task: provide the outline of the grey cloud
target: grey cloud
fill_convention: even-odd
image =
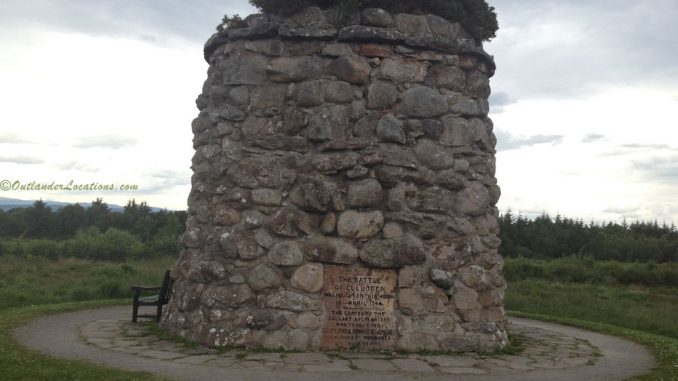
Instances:
[[[624,216],[637,214],[637,213],[640,209],[640,207],[609,207],[603,210],[604,213],[606,213],[624,215]]]
[[[31,143],[25,139],[14,133],[4,133],[0,135],[0,144],[16,144]]]
[[[214,31],[224,14],[236,14],[247,15],[255,10],[244,0],[222,2],[214,0],[196,0],[192,1],[170,0],[95,0],[4,0],[0,5],[0,23],[4,26],[25,26],[67,30],[96,35],[133,37],[146,41],[163,41],[173,38],[182,38],[201,42],[206,40]]]
[[[619,147],[631,149],[654,149],[659,150],[672,149],[672,147],[668,145],[664,144],[645,144],[635,143],[631,143],[629,144],[623,144]]]
[[[97,136],[84,137],[79,138],[77,142],[72,146],[75,148],[104,148],[117,149],[135,145],[136,143],[136,139],[126,137],[110,135],[101,135]]]
[[[489,100],[491,108],[491,113],[496,114],[503,112],[506,106],[517,102],[517,100],[510,96],[508,93],[499,91],[501,92],[493,92],[490,97]]]
[[[528,136],[522,136],[518,137],[511,135],[511,134],[501,130],[496,130],[495,133],[497,137],[497,151],[505,151],[517,149],[524,147],[537,145],[538,144],[553,144],[553,145],[561,143],[563,139],[563,135],[541,135],[543,134]]]
[[[671,152],[678,152],[676,148],[666,144],[655,144],[633,143],[627,143],[614,146],[614,148],[601,153],[601,156],[611,157],[614,156],[623,156],[641,153],[643,153],[642,151],[660,151]]]
[[[678,180],[678,155],[672,155],[670,156],[656,156],[641,160],[636,160],[632,162],[634,168],[642,173],[650,181],[666,182],[667,181],[673,182]]]
[[[590,143],[600,141],[605,139],[605,136],[600,134],[588,134],[580,141],[583,143]]]
[[[55,165],[61,170],[64,171],[73,170],[89,172],[96,172],[100,170],[100,168],[96,166],[93,166],[89,164],[75,161],[71,161]]]
[[[191,181],[191,173],[188,169],[184,171],[168,170],[163,170],[151,172],[144,175],[144,178],[149,179],[149,183],[140,189],[141,193],[150,194],[165,192],[176,186],[183,186],[190,187]]]
[[[22,156],[0,156],[0,163],[4,163],[27,164],[41,164],[45,162],[45,161],[39,158]]]
[[[657,0],[640,2],[636,0],[566,0],[552,1],[514,0],[489,0],[490,4],[496,7],[500,24],[497,38],[486,46],[486,50],[495,55],[498,66],[497,74],[493,79],[493,88],[509,92],[520,98],[559,97],[569,97],[595,92],[608,86],[661,85],[678,86],[678,56],[672,47],[678,46],[678,3],[674,0]]]

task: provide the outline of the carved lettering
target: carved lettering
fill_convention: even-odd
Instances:
[[[397,279],[396,271],[389,270],[380,270],[358,267],[326,266],[324,277],[323,296],[325,312],[325,321],[322,333],[322,345],[324,350],[341,349],[352,349],[357,348],[371,350],[375,349],[390,350],[394,349],[396,336],[396,323],[394,314],[395,294]]]

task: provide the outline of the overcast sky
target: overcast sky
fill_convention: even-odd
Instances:
[[[124,204],[129,198],[172,209],[184,209],[190,186],[192,148],[190,122],[197,114],[194,101],[200,91],[208,68],[202,57],[202,46],[224,14],[246,15],[255,11],[245,0],[215,1],[144,0],[2,0],[0,8],[0,181],[48,183],[139,185],[139,191],[56,192],[0,191],[0,197],[88,202],[100,196],[110,203]],[[678,25],[678,0],[488,0],[499,14],[500,28],[497,38],[484,47],[497,60],[498,70],[492,81],[492,115],[498,140],[498,179],[503,191],[500,207],[532,216],[543,212],[595,220],[648,219],[678,223]]]

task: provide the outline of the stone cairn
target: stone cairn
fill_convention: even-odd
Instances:
[[[495,138],[488,114],[489,79],[495,71],[494,61],[459,25],[433,15],[390,14],[381,9],[366,9],[343,18],[338,11],[312,7],[288,18],[259,14],[246,17],[247,28],[222,30],[207,41],[204,55],[210,66],[202,94],[196,99],[200,114],[193,122],[194,142],[193,175],[182,253],[174,270],[175,290],[161,322],[168,331],[212,347],[257,347],[302,350],[344,349],[418,351],[492,351],[507,345],[504,299],[503,261],[498,251],[497,203],[500,193],[495,176]]]

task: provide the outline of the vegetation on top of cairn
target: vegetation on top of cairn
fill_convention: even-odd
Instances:
[[[309,6],[317,6],[323,9],[337,7],[345,11],[364,8],[380,8],[393,13],[430,14],[437,15],[453,22],[459,22],[469,34],[479,41],[485,41],[494,38],[499,27],[495,10],[484,0],[250,0],[250,3],[266,13],[289,16]]]

